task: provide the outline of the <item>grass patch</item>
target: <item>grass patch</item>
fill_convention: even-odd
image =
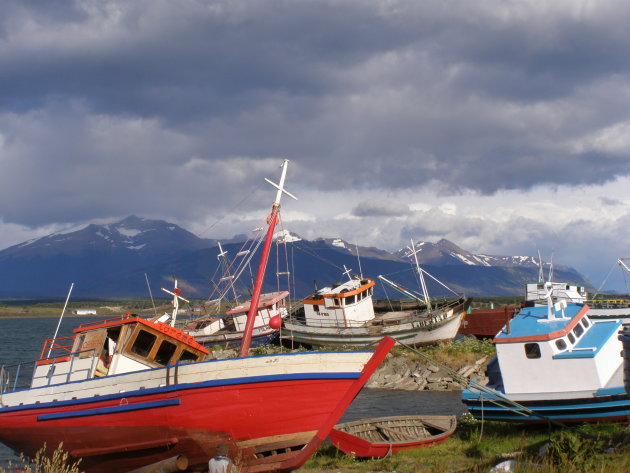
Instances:
[[[304,473],[327,472],[352,473],[375,472],[472,473],[488,472],[490,468],[504,461],[516,461],[515,472],[530,473],[628,473],[630,469],[630,430],[628,426],[614,425],[585,425],[572,430],[559,430],[549,431],[546,426],[527,426],[497,422],[479,422],[464,414],[460,419],[456,433],[444,443],[433,447],[403,451],[383,459],[358,459],[340,452],[329,444],[321,447],[299,472]]]
[[[435,345],[426,346],[415,349],[435,361],[446,365],[453,369],[457,369],[463,366],[474,363],[483,356],[490,358],[496,355],[496,351],[491,339],[477,339],[473,337],[464,337],[452,342],[440,342]],[[404,347],[396,345],[391,352],[393,356],[402,356],[406,357],[411,361],[422,361],[424,357]]]

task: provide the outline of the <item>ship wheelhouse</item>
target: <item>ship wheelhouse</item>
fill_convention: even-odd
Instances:
[[[101,377],[166,366],[200,361],[204,359],[209,352],[191,337],[159,321],[150,321],[130,315],[101,321],[86,323],[74,330],[75,336],[49,340],[45,342],[40,359],[36,361],[31,386],[37,387]]]
[[[513,320],[494,339],[504,392],[511,395],[561,392],[570,387],[572,391],[596,391],[606,387],[615,374],[617,367],[605,362],[617,345],[605,342],[615,337],[620,325],[619,321],[591,321],[586,314],[589,309],[587,305],[559,303],[553,310],[555,315],[549,316],[548,307],[534,307],[524,308],[518,318]]]
[[[346,282],[323,288],[304,300],[304,312],[307,325],[327,327],[345,327],[360,326],[375,318],[372,300],[374,281],[370,279],[353,279]]]

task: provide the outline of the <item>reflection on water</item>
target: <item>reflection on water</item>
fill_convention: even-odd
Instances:
[[[343,422],[373,417],[420,414],[435,415],[461,414],[465,411],[460,392],[396,391],[377,389],[363,389],[341,418]],[[39,357],[45,339],[52,338],[58,322],[58,318],[0,318],[0,365],[35,360]],[[79,324],[95,320],[88,317],[73,317],[63,321],[58,336],[71,336],[73,328]],[[15,463],[18,459],[8,448],[0,443],[0,466],[5,466],[10,459]]]

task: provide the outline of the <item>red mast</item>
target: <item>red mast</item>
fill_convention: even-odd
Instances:
[[[283,188],[286,175],[286,171],[289,161],[285,159],[282,165],[281,182],[277,185],[265,177],[266,181],[277,188],[276,198],[272,206],[271,213],[268,218],[268,228],[254,287],[241,344],[240,352],[240,356],[246,356],[248,355],[255,318],[258,311],[258,306],[260,297],[262,290],[262,286],[267,264],[275,227],[280,206],[280,201],[283,193],[296,200],[298,199]]]

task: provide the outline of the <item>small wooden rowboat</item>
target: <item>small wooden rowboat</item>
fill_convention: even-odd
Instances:
[[[402,416],[365,419],[336,425],[330,433],[330,439],[333,444],[337,448],[345,453],[364,458],[382,458],[397,451],[406,449],[426,447],[442,443],[454,433],[456,426],[456,416],[432,416],[418,415],[416,416]]]

